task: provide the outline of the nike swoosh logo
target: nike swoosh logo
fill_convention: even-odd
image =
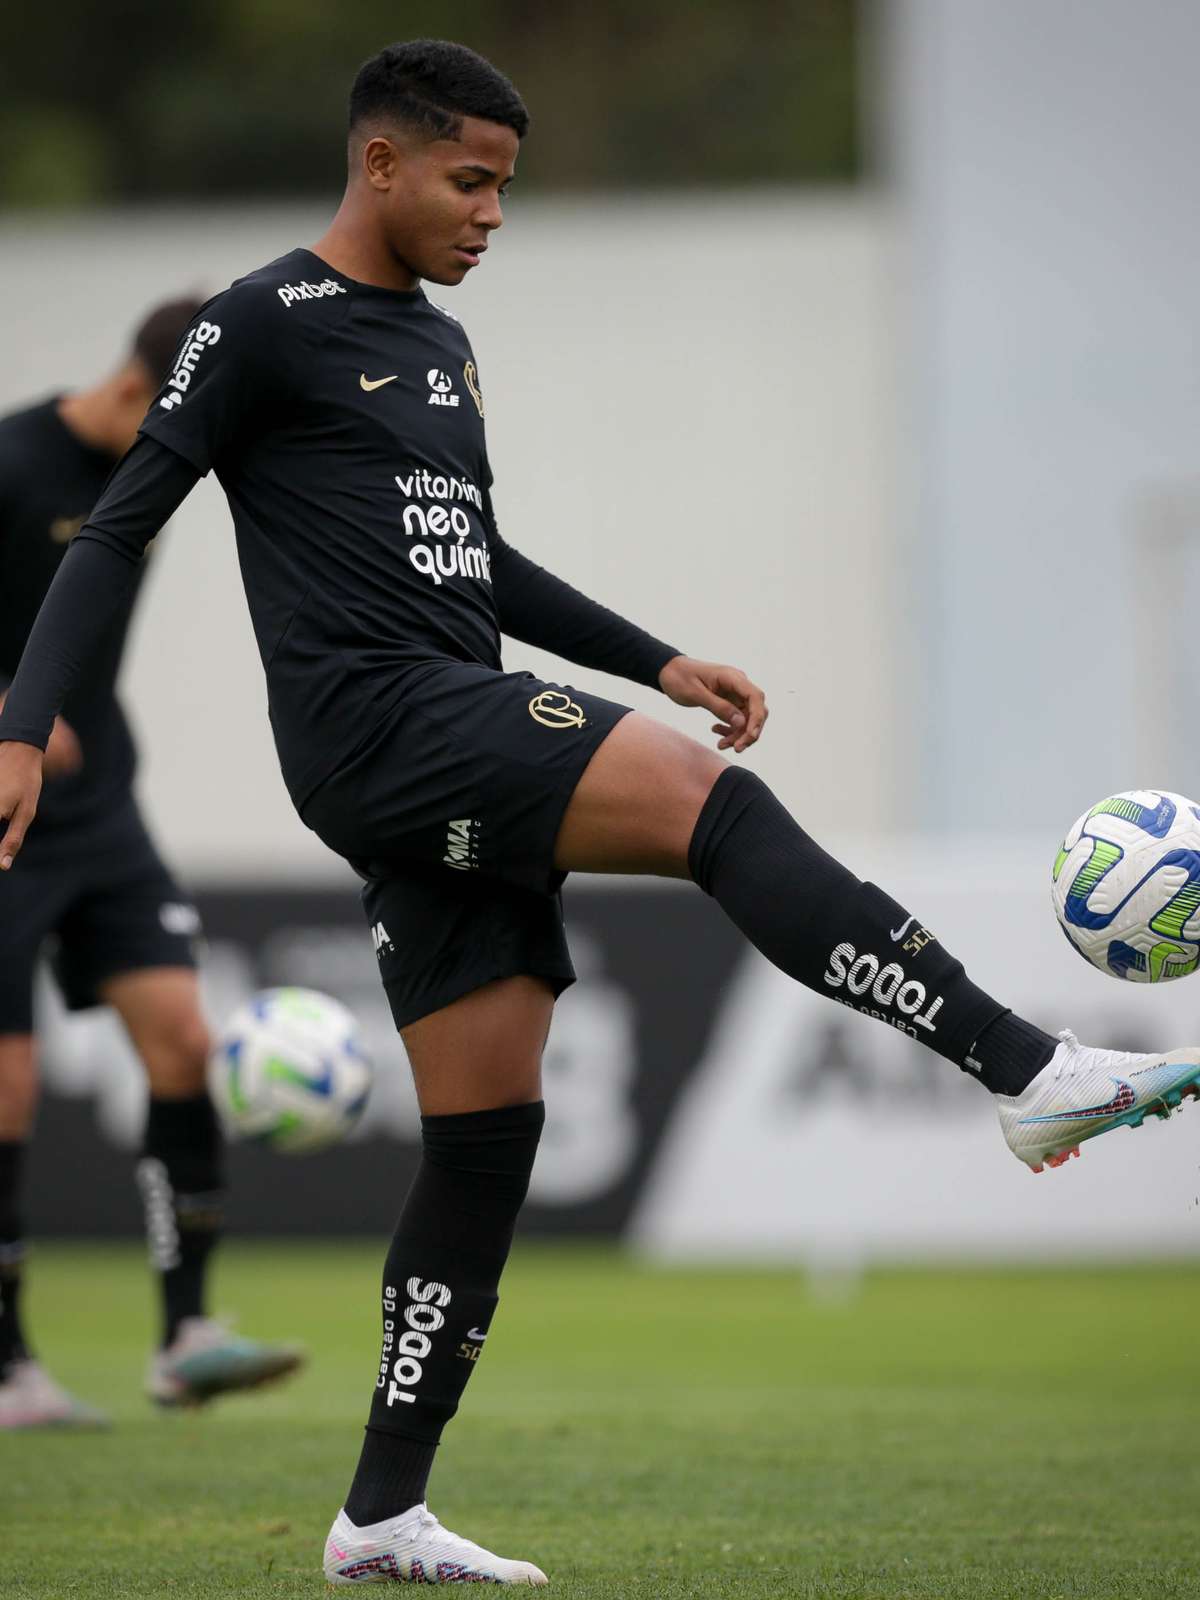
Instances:
[[[365,374],[360,374],[360,386],[365,392],[370,392],[379,388],[395,380],[399,374],[395,374],[375,380],[368,380]]]
[[[1138,1098],[1131,1084],[1115,1077],[1113,1081],[1117,1091],[1111,1100],[1103,1104],[1021,1119],[1023,1124],[1094,1119],[1117,1115],[1132,1110]]]
[[[910,915],[908,919],[904,922],[898,930],[893,931],[889,930],[890,936],[893,942],[898,942],[902,939],[909,928],[916,921],[915,917]]]
[[[487,1336],[486,1332],[481,1332],[475,1328],[471,1328],[466,1335],[467,1338],[480,1343],[484,1341]]]

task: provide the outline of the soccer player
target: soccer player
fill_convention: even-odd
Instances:
[[[42,816],[20,873],[0,876],[0,1428],[97,1425],[102,1414],[68,1394],[34,1358],[21,1322],[22,1251],[20,1178],[38,1094],[32,1005],[34,970],[43,942],[54,939],[54,971],[70,1008],[107,1004],[119,1015],[145,1067],[151,1094],[138,1175],[162,1306],[162,1343],[151,1357],[146,1389],[158,1403],[174,1407],[280,1375],[298,1365],[298,1351],[235,1337],[204,1312],[206,1266],[218,1233],[223,1183],[219,1131],[204,1082],[209,1038],[202,1016],[192,950],[197,915],[154,850],[132,792],[136,752],[114,689],[138,585],[135,580],[105,616],[87,674],[69,695],[48,739]],[[131,444],[199,302],[191,297],[160,305],[145,318],[115,371],[89,389],[51,397],[0,422],[0,702],[48,586],[115,465]]]
[[[531,1563],[498,1557],[443,1528],[423,1504],[435,1448],[482,1353],[542,1126],[539,1063],[556,996],[572,981],[558,892],[567,871],[643,873],[697,881],[766,956],[795,978],[923,1041],[995,1094],[1008,1143],[1031,1166],[1060,1161],[1082,1140],[1200,1083],[1200,1050],[1160,1058],[1121,1056],[1048,1036],[978,988],[920,918],[825,854],[759,779],[721,758],[748,750],[764,731],[764,694],[739,668],[695,660],[622,619],[525,558],[501,536],[494,517],[479,373],[463,329],[419,284],[455,285],[479,264],[497,229],[528,115],[510,82],[460,45],[423,41],[389,47],[363,66],[350,93],[349,178],[340,208],[322,238],[246,275],[201,311],[131,450],[64,563],[32,633],[0,723],[0,868],[14,863],[33,815],[52,716],[135,579],[144,546],[202,473],[215,469],[232,506],[245,585],[267,679],[271,721],[284,777],[303,821],[358,869],[385,987],[409,1056],[422,1112],[423,1156],[383,1266],[383,1345],[358,1470],[326,1543],[325,1572],[332,1581],[546,1581]],[[716,752],[614,702],[501,667],[501,634],[647,685],[715,717]],[[1114,1101],[1111,1068],[1130,1089]]]

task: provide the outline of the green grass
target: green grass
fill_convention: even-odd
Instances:
[[[439,1457],[430,1501],[452,1528],[544,1566],[562,1600],[617,1596],[1045,1597],[1193,1597],[1200,1593],[1200,1556],[1193,1521],[1200,1479],[1200,1395],[1194,1350],[1200,1310],[1200,1268],[1072,1272],[889,1272],[819,1295],[794,1273],[645,1270],[606,1252],[526,1249],[514,1259],[487,1352]],[[312,1350],[311,1368],[294,1384],[188,1416],[153,1415],[138,1392],[151,1311],[147,1280],[136,1250],[42,1247],[31,1266],[28,1307],[44,1360],[66,1382],[116,1415],[109,1435],[0,1437],[0,1596],[252,1596],[323,1595],[320,1548],[352,1469],[378,1345],[375,1305],[380,1251],[353,1247],[230,1246],[221,1257],[216,1302],[237,1310],[246,1332],[301,1336]]]

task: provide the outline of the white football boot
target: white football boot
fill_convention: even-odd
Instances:
[[[1072,1156],[1078,1156],[1081,1142],[1121,1126],[1140,1127],[1147,1114],[1169,1117],[1185,1096],[1200,1097],[1200,1047],[1158,1054],[1115,1051],[1081,1045],[1070,1031],[1064,1031],[1052,1058],[1018,1097],[996,1097],[1001,1127],[1011,1151],[1035,1172],[1062,1165]]]
[[[286,1376],[304,1363],[304,1352],[299,1346],[268,1344],[234,1334],[224,1321],[206,1317],[184,1318],[171,1344],[151,1355],[145,1386],[148,1396],[162,1407],[192,1406],[205,1403],[221,1394],[250,1389]]]
[[[336,1518],[326,1542],[324,1557],[324,1575],[331,1585],[388,1582],[435,1584],[483,1582],[516,1585],[545,1585],[549,1580],[534,1564],[501,1558],[448,1530],[421,1503],[397,1517],[359,1528],[353,1524],[342,1509]]]
[[[54,1380],[39,1363],[31,1359],[22,1359],[11,1362],[0,1377],[0,1431],[7,1430],[52,1428],[59,1429],[97,1429],[109,1426],[109,1419],[105,1414],[73,1396]]]

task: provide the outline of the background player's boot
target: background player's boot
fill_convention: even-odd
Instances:
[[[102,1412],[73,1396],[48,1375],[39,1363],[30,1358],[10,1362],[0,1378],[0,1429],[72,1428],[85,1429],[103,1428],[109,1426],[109,1418]]]
[[[1081,1142],[1120,1126],[1140,1127],[1148,1113],[1167,1118],[1185,1096],[1200,1097],[1200,1047],[1157,1054],[1113,1051],[1081,1045],[1070,1031],[1064,1031],[1052,1058],[1019,1097],[996,1096],[1002,1131],[1012,1152],[1038,1173],[1044,1165],[1059,1166],[1078,1153]]]
[[[201,1404],[223,1393],[254,1388],[283,1377],[301,1367],[305,1352],[296,1345],[273,1345],[235,1335],[225,1322],[210,1317],[184,1318],[173,1342],[153,1355],[147,1372],[146,1393],[161,1406],[172,1407]]]
[[[401,1516],[359,1528],[340,1510],[326,1542],[323,1568],[327,1581],[335,1585],[370,1582],[457,1583],[483,1582],[540,1586],[549,1582],[544,1573],[530,1563],[502,1558],[444,1528],[424,1505],[415,1506]]]

